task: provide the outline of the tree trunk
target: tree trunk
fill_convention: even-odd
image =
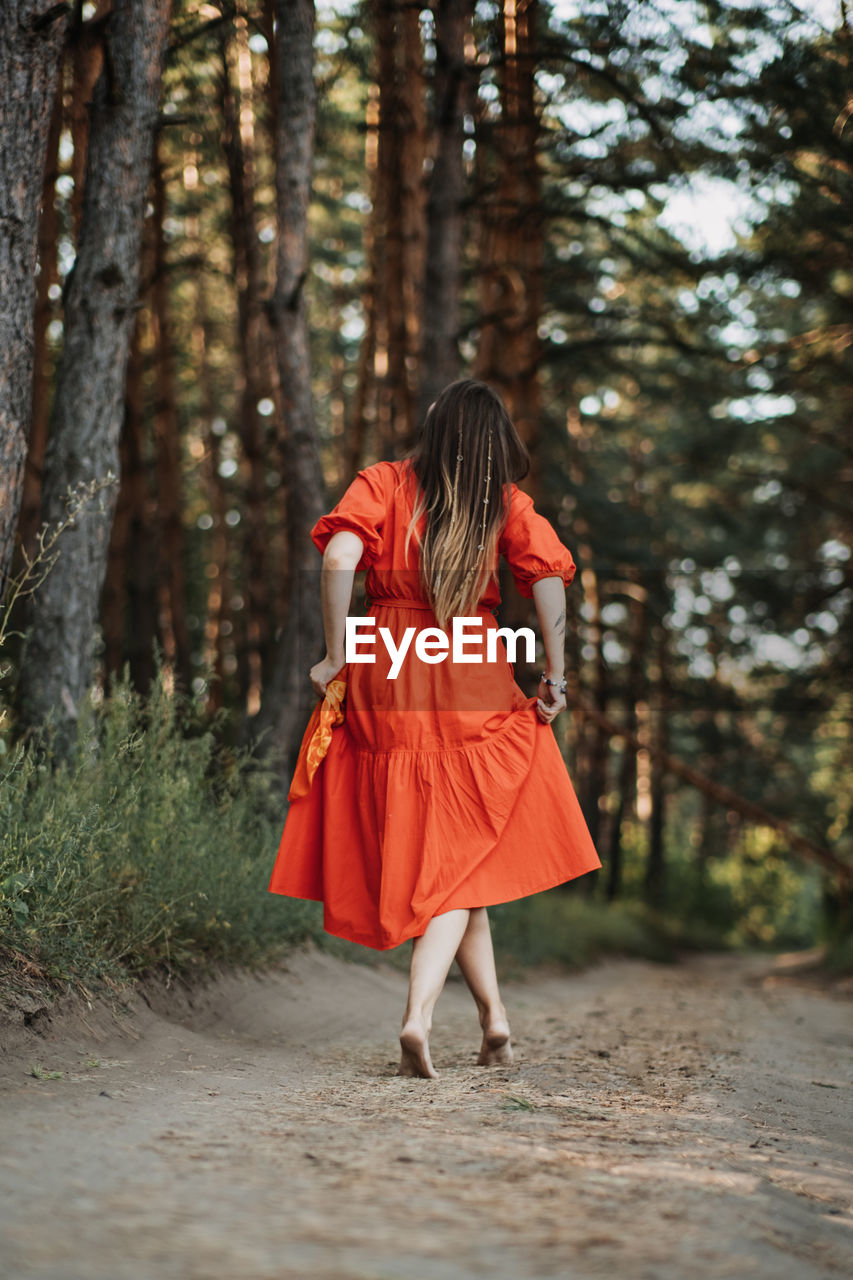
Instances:
[[[369,85],[365,121],[365,183],[371,202],[372,214],[364,223],[363,252],[366,267],[362,298],[365,330],[360,344],[356,390],[353,402],[351,431],[346,447],[343,466],[344,486],[349,485],[364,464],[367,441],[375,424],[376,408],[376,373],[378,274],[377,234],[382,233],[377,221],[377,211],[379,199],[378,148],[379,104],[378,85]]]
[[[167,640],[164,649],[166,659],[172,663],[184,689],[189,690],[191,679],[190,639],[186,613],[182,487],[182,453],[172,327],[170,320],[169,269],[164,225],[167,215],[166,190],[162,159],[155,154],[153,190],[153,228],[154,266],[150,305],[153,329],[155,366],[153,419],[157,483],[160,563],[159,574],[164,599],[162,631]]]
[[[581,806],[594,844],[598,846],[601,830],[601,802],[606,793],[609,737],[599,725],[595,725],[587,746],[583,783],[580,793]],[[587,567],[583,572],[584,597],[592,615],[587,626],[586,642],[595,652],[592,686],[596,705],[605,714],[610,691],[607,665],[604,656],[604,626],[601,614],[602,605],[599,578],[592,567]]]
[[[208,585],[203,666],[209,681],[207,704],[209,710],[217,710],[226,705],[226,638],[231,636],[234,630],[230,597],[233,589],[228,556],[228,533],[226,521],[226,496],[218,471],[220,459],[219,439],[213,430],[208,428],[208,441],[203,472],[210,498],[213,522],[208,567]],[[206,416],[209,424],[213,416]]]
[[[94,14],[87,21],[82,19],[82,6],[78,0],[71,44],[71,79],[68,115],[73,146],[70,173],[74,183],[71,199],[72,232],[75,245],[79,243],[82,222],[92,95],[103,68],[105,42],[104,38],[105,26],[109,19],[111,0],[96,0]]]
[[[654,750],[651,755],[649,841],[644,886],[645,896],[652,905],[659,906],[663,900],[665,885],[665,853],[664,849],[666,790],[666,769],[664,761],[668,754],[670,702],[669,696],[668,639],[666,628],[662,626],[658,629],[652,692],[654,703]]]
[[[504,0],[501,17],[503,60],[499,70],[500,116],[493,129],[496,172],[487,182],[487,190],[481,194],[482,222],[480,260],[481,300],[480,338],[476,366],[476,374],[500,390],[522,438],[529,446],[535,444],[538,432],[540,343],[538,329],[543,303],[544,248],[540,166],[538,157],[539,115],[535,97],[536,52],[535,45],[536,0]]]
[[[160,643],[157,572],[160,555],[157,537],[157,502],[152,481],[154,467],[152,462],[139,323],[134,328],[127,365],[124,414],[120,443],[121,482],[112,528],[101,612],[104,640],[104,659],[107,672],[119,674],[128,662],[132,686],[145,694],[155,678],[154,643]]]
[[[60,88],[55,95],[49,132],[38,237],[38,269],[34,324],[34,360],[30,432],[18,531],[20,544],[30,556],[34,553],[41,511],[41,490],[53,377],[52,361],[48,353],[48,326],[57,308],[50,297],[52,286],[58,283],[58,241],[60,229],[56,198],[56,185],[59,163],[59,144],[62,127],[63,107],[61,87],[62,71],[60,66],[58,77]]]
[[[4,283],[0,296],[0,598],[2,602],[11,563],[23,489],[24,472],[30,428],[34,345],[34,314],[40,202],[47,144],[66,23],[67,6],[44,0],[7,0],[0,23],[0,278]]]
[[[634,734],[637,728],[637,706],[645,692],[644,665],[648,633],[648,613],[645,590],[635,581],[629,604],[628,632],[629,654],[624,701],[625,707],[625,725],[628,732]],[[609,901],[615,899],[620,892],[622,871],[622,830],[626,813],[630,813],[632,798],[636,790],[636,762],[634,753],[625,743],[618,770],[616,808],[612,815],[608,834],[607,863],[608,868],[606,894]]]
[[[464,230],[463,205],[466,182],[464,151],[464,115],[469,106],[471,72],[465,62],[465,42],[472,23],[474,0],[438,0],[435,11],[436,58],[433,85],[433,124],[435,144],[427,198],[427,239],[424,291],[418,418],[422,422],[430,405],[442,388],[459,376],[459,354],[457,346],[460,317],[460,279]]]
[[[422,289],[423,285],[425,112],[422,51],[418,8],[401,0],[374,0],[375,28],[379,58],[379,129],[373,242],[376,259],[375,317],[376,329],[375,373],[378,385],[377,448],[381,456],[401,457],[409,447],[414,435]]]
[[[77,257],[67,290],[64,349],[59,365],[45,473],[43,515],[51,523],[62,515],[67,490],[119,472],[119,448],[127,357],[136,312],[143,211],[150,172],[171,0],[152,0],[143,6],[131,0],[116,0],[105,28],[105,62],[93,95],[82,225]],[[74,526],[61,538],[59,560],[35,597],[21,682],[22,714],[27,723],[38,726],[54,710],[59,720],[58,749],[63,750],[80,701],[92,681],[100,594],[104,579],[116,486],[87,507]]]
[[[233,590],[229,560],[226,496],[219,470],[221,459],[218,434],[214,427],[216,412],[215,376],[210,359],[210,319],[205,276],[198,272],[195,281],[194,313],[192,327],[192,348],[195,367],[199,376],[201,417],[205,425],[206,445],[200,471],[203,486],[207,493],[213,522],[205,565],[208,584],[202,667],[208,680],[207,707],[210,711],[218,710],[233,699],[226,698],[226,642],[233,633],[231,598]]]
[[[268,357],[268,330],[263,308],[263,271],[258,246],[254,154],[254,113],[246,20],[237,16],[234,36],[222,32],[220,43],[223,84],[223,144],[229,176],[230,196],[229,222],[238,305],[238,338],[240,369],[239,432],[248,472],[243,515],[243,552],[246,607],[241,617],[244,633],[240,667],[247,680],[242,694],[248,714],[257,713],[263,680],[270,672],[272,617],[268,567],[270,555],[269,496],[266,480],[269,450],[265,420],[258,411],[259,402],[273,393]]]
[[[283,416],[281,442],[282,473],[286,494],[289,607],[271,679],[263,693],[261,708],[252,726],[253,731],[273,730],[270,746],[290,760],[296,751],[314,698],[308,678],[308,668],[322,656],[323,639],[317,554],[310,537],[310,529],[324,511],[325,498],[311,390],[311,374],[305,286],[308,270],[307,212],[310,194],[316,119],[316,94],[313,76],[313,38],[315,17],[313,0],[276,0],[275,55],[277,67],[278,99],[276,103],[276,193],[278,230],[276,282],[270,306],[282,399]]]
[[[74,183],[70,204],[73,241],[78,240],[82,210],[91,95],[103,62],[102,39],[104,20],[111,0],[97,0],[94,17],[83,21],[79,2],[69,34],[66,52],[59,74],[50,132],[39,233],[39,267],[35,321],[35,348],[32,417],[18,537],[23,547],[32,554],[41,514],[43,475],[55,374],[54,362],[48,355],[47,327],[60,308],[50,299],[50,290],[58,280],[58,241],[61,229],[56,202],[55,186],[59,167],[59,143],[62,130],[70,126],[73,147],[70,164],[70,175]]]

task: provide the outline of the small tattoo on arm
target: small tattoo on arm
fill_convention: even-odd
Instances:
[[[559,631],[563,631],[565,628],[566,614],[564,609],[559,616],[554,625],[555,630]]]

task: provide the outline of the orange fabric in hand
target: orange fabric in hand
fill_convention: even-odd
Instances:
[[[326,685],[326,694],[315,708],[309,720],[300,748],[294,773],[287,799],[292,800],[307,795],[315,774],[331,743],[333,728],[344,722],[343,703],[346,691],[346,681],[340,673]]]

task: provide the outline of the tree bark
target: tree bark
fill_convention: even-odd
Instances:
[[[18,530],[20,544],[30,556],[34,553],[41,510],[41,491],[53,379],[53,362],[48,353],[48,327],[57,309],[50,296],[52,286],[58,283],[58,241],[60,228],[56,199],[56,184],[59,162],[59,144],[63,118],[62,71],[61,65],[58,71],[59,89],[55,95],[49,132],[38,235],[38,265],[34,325],[34,361],[30,431]]]
[[[500,391],[523,439],[530,447],[538,436],[540,340],[537,333],[543,305],[544,246],[540,164],[537,152],[540,128],[535,93],[536,50],[535,45],[536,0],[503,0],[501,19],[503,58],[499,71],[500,117],[492,127],[496,169],[481,196],[482,220],[480,260],[480,338],[475,373]]]
[[[310,194],[316,120],[316,92],[313,77],[313,38],[315,19],[313,0],[276,0],[275,55],[277,71],[278,98],[275,104],[276,134],[276,195],[278,230],[276,280],[270,306],[281,391],[283,416],[281,437],[282,473],[286,494],[288,610],[270,682],[263,692],[261,708],[252,725],[253,733],[272,729],[270,747],[282,753],[287,764],[296,752],[314,697],[307,677],[310,666],[322,656],[323,636],[320,605],[318,556],[310,537],[310,529],[324,511],[325,495],[311,391],[311,373],[305,287],[308,271],[307,213]]]
[[[645,589],[635,581],[629,604],[628,631],[629,658],[625,679],[625,724],[629,733],[634,734],[637,728],[637,704],[645,694],[645,674],[644,667],[648,634],[648,612]],[[634,754],[626,744],[623,748],[617,779],[616,809],[611,818],[608,834],[608,844],[606,897],[613,901],[620,893],[622,872],[622,835],[625,816],[631,809],[631,799],[636,790],[636,764]]]
[[[377,381],[377,448],[381,457],[401,457],[414,438],[425,232],[425,208],[423,174],[426,135],[422,48],[418,8],[399,0],[374,0],[375,30],[378,45],[379,119],[377,176],[373,241],[376,258],[375,318],[376,330],[375,373]]]
[[[116,0],[104,28],[105,62],[93,94],[82,224],[78,253],[68,286],[65,313],[65,341],[59,368],[45,471],[43,515],[51,523],[61,516],[68,489],[118,472],[126,365],[137,301],[143,211],[151,167],[171,0],[152,0],[144,6],[131,0]],[[24,721],[36,727],[54,710],[58,720],[57,750],[67,743],[78,705],[93,679],[98,611],[116,495],[114,486],[86,509],[61,539],[57,563],[33,601],[30,630],[21,680],[21,708]]]
[[[590,740],[586,744],[582,784],[579,789],[581,806],[594,844],[598,847],[601,831],[601,801],[606,794],[608,761],[610,745],[608,735],[599,725],[593,725]],[[610,693],[608,671],[604,655],[604,626],[601,614],[602,604],[598,574],[589,565],[583,572],[584,597],[592,615],[586,627],[586,642],[594,651],[591,683],[597,707],[605,714]]]
[[[207,601],[202,668],[208,680],[207,707],[209,711],[218,710],[232,700],[226,697],[226,646],[233,632],[231,601],[233,589],[229,560],[226,495],[219,472],[221,458],[218,435],[214,427],[217,410],[216,405],[215,374],[210,362],[211,326],[206,280],[202,272],[195,279],[194,313],[192,327],[192,348],[195,367],[199,375],[201,417],[205,425],[205,449],[200,472],[203,486],[207,493],[213,522],[206,559]]]
[[[241,618],[244,646],[239,668],[246,676],[242,697],[250,715],[257,711],[262,685],[271,668],[271,635],[274,624],[269,583],[270,544],[269,493],[266,480],[270,443],[265,420],[258,411],[258,403],[275,392],[269,356],[269,329],[263,306],[263,269],[258,246],[254,151],[254,108],[251,79],[246,70],[249,57],[247,20],[237,17],[234,32],[223,29],[219,37],[222,72],[223,147],[228,168],[230,193],[229,222],[237,296],[240,372],[239,431],[248,473],[243,513],[243,553],[246,606]]]
[[[107,672],[120,674],[127,661],[133,687],[143,693],[148,691],[156,675],[153,645],[163,643],[159,627],[158,578],[157,500],[152,479],[154,467],[150,459],[152,453],[138,321],[134,328],[127,365],[124,414],[120,443],[121,483],[111,532],[108,562],[102,598],[101,614],[104,638],[104,659]]]
[[[356,390],[353,403],[351,429],[345,453],[343,475],[345,487],[350,483],[364,464],[367,441],[375,424],[376,408],[376,372],[378,273],[377,234],[382,235],[378,224],[379,182],[378,159],[379,100],[378,85],[369,85],[365,123],[365,178],[372,209],[371,216],[364,222],[363,251],[366,267],[362,298],[365,329],[360,346]]]
[[[2,602],[11,563],[21,501],[30,428],[34,346],[34,313],[40,201],[46,150],[66,24],[67,5],[41,0],[7,0],[0,23],[0,281],[0,538],[0,598]]]
[[[659,626],[658,632],[651,693],[655,704],[654,729],[654,749],[651,754],[649,841],[644,883],[644,891],[647,901],[656,906],[662,905],[665,889],[665,852],[664,843],[667,794],[665,759],[668,754],[670,705],[668,661],[668,636],[665,626]]]
[[[464,227],[463,206],[466,184],[464,149],[464,116],[469,105],[471,74],[465,60],[465,41],[472,24],[474,0],[438,0],[435,9],[436,58],[433,85],[433,124],[435,147],[427,199],[427,240],[424,288],[418,419],[422,422],[430,405],[442,388],[459,376],[460,363],[457,344],[460,319],[460,282]]]
[[[70,173],[74,184],[71,199],[72,232],[75,245],[79,242],[82,222],[92,95],[103,68],[105,42],[104,32],[112,0],[95,0],[95,12],[87,21],[82,18],[82,4],[77,0],[73,32],[71,38],[71,82],[67,114],[70,128],[73,149],[71,158]]]
[[[188,691],[191,681],[190,639],[187,619],[184,562],[185,558],[182,491],[182,456],[173,330],[170,318],[169,267],[164,226],[167,215],[167,199],[163,158],[155,152],[153,180],[153,225],[154,265],[151,295],[151,315],[155,348],[154,407],[153,417],[158,504],[160,579],[164,600],[162,632],[169,638],[164,655],[171,661],[184,689]]]

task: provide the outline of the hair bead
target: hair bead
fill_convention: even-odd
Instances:
[[[486,476],[484,481],[486,492],[483,502],[483,511],[481,529],[481,541],[477,548],[478,552],[478,560],[481,552],[485,550],[485,545],[487,514],[492,472],[492,430],[490,426],[488,437],[488,447]]]
[[[456,466],[454,473],[452,496],[451,515],[451,521],[454,522],[458,519],[458,496],[459,484],[460,464],[463,459],[462,446],[462,419],[461,412],[458,421]]]

